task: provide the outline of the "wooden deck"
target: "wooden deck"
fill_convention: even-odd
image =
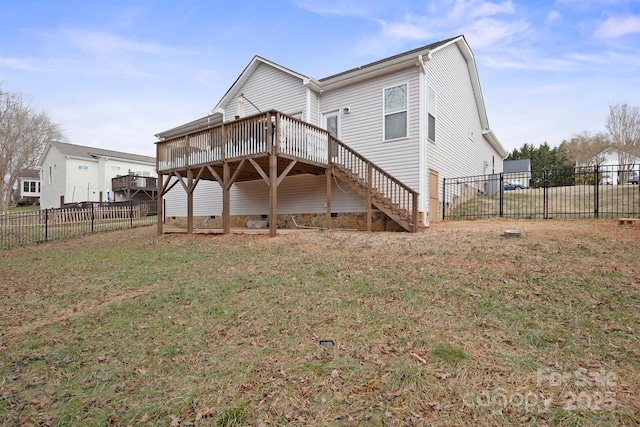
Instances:
[[[223,233],[230,233],[230,188],[236,182],[263,180],[267,183],[270,193],[269,218],[275,218],[277,210],[277,187],[286,176],[301,174],[327,175],[327,220],[331,229],[331,182],[333,176],[347,183],[366,199],[368,208],[368,229],[371,230],[371,210],[373,205],[409,231],[416,232],[418,212],[417,205],[418,193],[332,136],[327,131],[276,111],[269,111],[157,143],[158,199],[158,233],[162,235],[162,197],[179,182],[187,194],[187,233],[193,233],[193,193],[200,180],[215,180],[221,185],[223,192]],[[270,222],[270,236],[276,236],[276,220]]]

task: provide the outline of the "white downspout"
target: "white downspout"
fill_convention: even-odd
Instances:
[[[427,227],[431,224],[426,214],[428,205],[429,198],[425,196],[428,188],[427,175],[427,148],[425,130],[426,122],[426,115],[424,110],[426,102],[426,80],[427,70],[424,62],[423,55],[418,55],[418,65],[420,67],[419,94],[419,155],[419,181],[420,207],[423,214],[422,219],[422,226]],[[425,60],[430,60],[432,55],[428,52]]]

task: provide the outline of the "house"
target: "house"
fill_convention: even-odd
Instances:
[[[640,158],[629,153],[611,146],[597,154],[590,163],[590,165],[598,165],[598,176],[600,184],[607,185],[614,184],[625,184],[633,177],[637,177],[640,172]]]
[[[33,205],[39,202],[41,191],[41,183],[39,170],[33,169],[26,169],[21,171],[17,179],[16,189],[13,192],[13,200],[18,204],[24,204]]]
[[[505,182],[520,184],[530,187],[531,171],[531,159],[521,159],[519,160],[505,160],[503,163],[503,178]]]
[[[231,226],[242,226],[252,219],[268,222],[272,236],[277,227],[306,226],[372,229],[393,229],[396,225],[412,232],[435,221],[443,203],[440,190],[442,178],[487,173],[487,164],[495,174],[500,172],[507,153],[489,126],[474,57],[463,35],[458,36],[317,80],[258,56],[254,57],[209,115],[156,135],[159,188],[158,208],[169,220],[186,218],[188,232],[192,232],[195,222],[200,227],[222,227],[227,233]],[[158,233],[163,230],[159,215]]]
[[[116,201],[125,201],[133,198],[146,199],[156,199],[157,187],[155,167],[155,158],[151,157],[91,147],[53,141],[48,144],[39,162],[42,180],[41,189],[41,208],[58,208],[70,203]],[[140,190],[131,192],[132,188]]]

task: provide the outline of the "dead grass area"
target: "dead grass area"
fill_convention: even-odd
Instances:
[[[260,235],[155,235],[155,228],[120,231],[0,252],[0,425],[219,425],[378,425],[399,426],[422,425],[628,425],[640,425],[640,227],[606,220],[546,221],[485,220],[440,223],[419,234],[312,231],[285,232],[274,238]],[[521,237],[504,237],[506,229],[522,230]]]

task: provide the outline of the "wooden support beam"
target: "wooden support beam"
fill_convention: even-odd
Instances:
[[[163,196],[158,196],[157,199],[157,235],[160,236],[163,234]],[[158,188],[163,188],[163,174],[158,174],[157,180]]]
[[[332,228],[332,219],[331,215],[332,211],[331,204],[332,182],[332,169],[329,165],[325,171],[326,179],[326,205],[327,211],[326,209],[327,221],[327,227],[330,231]]]
[[[367,192],[366,196],[367,212],[367,231],[371,232],[372,230],[372,171],[372,164],[368,162],[367,175]]]
[[[251,164],[252,164],[254,168],[260,175],[266,183],[268,185],[270,185],[270,179],[268,175],[267,175],[256,161],[251,158],[249,160]]]
[[[294,160],[290,162],[290,163],[285,169],[282,174],[278,177],[277,182],[278,187],[283,180],[297,163],[297,160]]]
[[[187,171],[187,181],[188,185],[187,198],[187,234],[193,234],[193,208],[194,198],[193,194],[194,182],[193,171],[190,167]]]
[[[270,183],[269,187],[270,193],[269,211],[270,233],[271,238],[276,236],[277,222],[277,177],[277,162],[278,158],[276,154],[269,155],[269,173]]]
[[[208,165],[207,164],[207,168],[211,173],[212,175],[215,179],[220,185],[222,187],[224,186],[224,182],[222,178],[220,178],[220,177],[212,166]]]
[[[240,163],[235,170],[228,183],[228,186],[230,190],[232,184],[235,182],[243,168],[245,161],[245,159],[243,159]]]
[[[223,183],[222,187],[223,191],[223,234],[230,234],[230,224],[231,220],[230,211],[230,188],[231,184],[228,183],[231,181],[230,167],[226,160],[223,164]]]

